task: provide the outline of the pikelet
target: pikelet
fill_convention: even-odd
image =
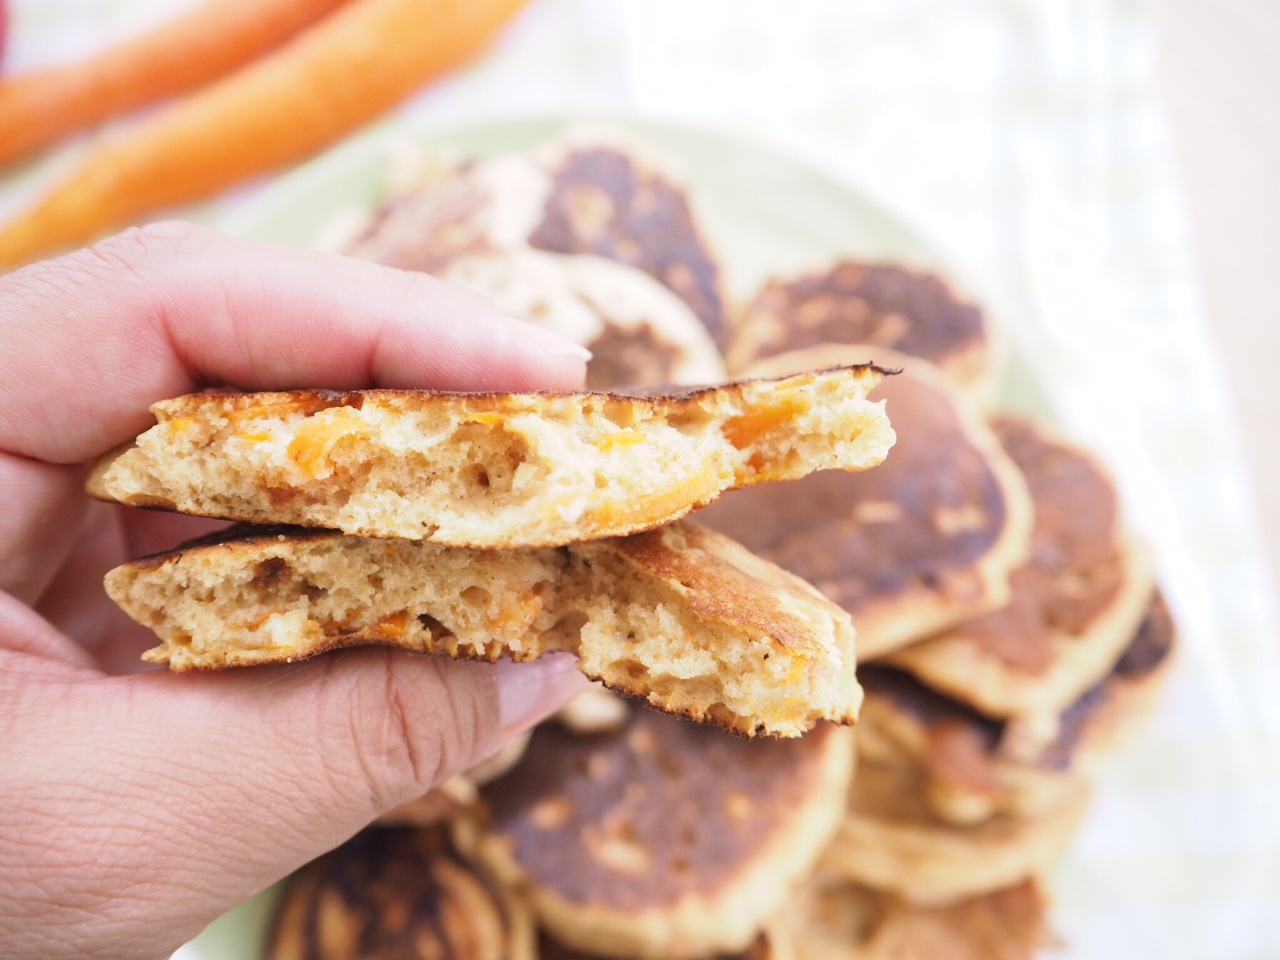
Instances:
[[[589,349],[593,355],[586,365],[586,388],[603,389],[652,385],[720,383],[726,379],[724,361],[702,322],[687,304],[666,287],[636,267],[591,255],[563,255],[531,250],[513,250],[471,255],[452,262],[439,276],[485,296],[508,315],[551,330]]]
[[[409,540],[351,537],[331,531],[244,526],[117,568],[106,575],[107,592],[126,613],[155,632],[162,642],[144,657],[175,670],[208,669],[299,660],[342,646],[374,643],[463,658],[528,660],[555,650],[574,653],[582,673],[661,709],[716,723],[746,735],[798,736],[822,719],[853,722],[862,696],[855,678],[854,630],[847,614],[801,579],[747,552],[731,540],[685,520],[646,533],[538,550],[468,550]]]
[[[821,270],[797,276],[775,278],[767,282],[744,311],[726,352],[731,371],[746,369],[768,356],[828,344],[859,344],[926,359],[951,376],[958,385],[976,398],[985,400],[992,391],[1001,351],[993,326],[979,306],[962,298],[937,274],[894,263],[841,259]]]
[[[699,520],[732,536],[750,549],[808,580],[847,610],[858,626],[860,659],[873,658],[1009,602],[1009,574],[1026,560],[1032,521],[1031,498],[1021,474],[984,421],[945,375],[926,361],[879,351],[884,362],[901,367],[901,372],[878,385],[868,396],[886,403],[886,413],[894,422],[897,442],[881,466],[861,474],[815,474],[795,482],[739,490],[698,514]],[[827,345],[765,359],[752,368],[754,376],[775,376],[842,362],[867,350],[863,347]]]
[[[1060,860],[1087,809],[1091,791],[1088,780],[1070,780],[1055,805],[1028,818],[1003,812],[973,825],[957,825],[938,816],[928,801],[927,770],[904,750],[890,751],[884,741],[866,747],[860,729],[858,774],[850,792],[847,812],[838,832],[818,865],[825,872],[895,896],[915,905],[934,906],[949,905],[1042,875]]]
[[[666,957],[683,960],[742,950],[754,943],[813,865],[841,819],[854,761],[851,731],[825,724],[799,740],[750,741],[648,710],[635,710],[620,730],[584,738],[553,723],[537,727],[524,758],[511,772],[482,788],[479,815],[458,822],[459,847],[509,884],[530,904],[540,925],[559,942],[578,950],[622,957]]]
[[[302,868],[288,880],[275,907],[262,960],[371,960],[428,956],[434,960],[534,960],[538,956],[535,927],[528,909],[502,886],[461,858],[450,844],[446,831],[372,828]]]
[[[1030,960],[1053,942],[1048,929],[1046,897],[1033,879],[942,907],[919,907],[850,882],[819,875],[810,880],[784,911],[779,939],[786,941],[792,956],[799,960],[905,960],[944,958],[948,960]]]
[[[1145,618],[1109,674],[1083,694],[1058,717],[1054,739],[1028,753],[1007,722],[986,716],[929,688],[901,670],[878,664],[863,665],[858,674],[866,695],[859,720],[862,745],[885,736],[923,766],[926,774],[925,796],[933,812],[949,822],[972,825],[1004,812],[1024,819],[1040,815],[1061,804],[1075,792],[1081,779],[1092,775],[1101,756],[1112,749],[1146,716],[1171,662],[1175,641],[1174,624],[1158,590],[1151,598]]]
[[[1059,806],[1079,789],[1085,774],[1072,763],[1059,764],[1006,756],[1001,750],[1006,723],[988,717],[923,685],[908,673],[880,664],[865,664],[858,672],[864,691],[864,706],[860,714],[860,744],[865,756],[887,755],[889,762],[901,762],[896,753],[903,750],[911,762],[923,768],[922,795],[933,815],[961,827],[981,823],[1000,813],[1027,820]]]
[[[1116,489],[1104,468],[1088,453],[1058,438],[1030,419],[1004,415],[993,426],[1032,491],[1035,513],[1031,553],[1026,563],[1011,575],[1012,597],[1002,608],[890,654],[887,659],[935,688],[993,717],[1024,717],[1023,727],[1030,731],[1038,722],[1048,735],[1055,719],[1086,690],[1106,675],[1133,637],[1150,604],[1154,580],[1149,558],[1124,527]]]
[[[560,253],[593,255],[635,266],[666,286],[690,306],[720,348],[728,341],[729,314],[720,265],[679,174],[665,161],[616,131],[576,126],[553,139],[528,149],[467,161],[429,179],[425,184],[388,200],[348,250],[351,255],[405,269],[439,273],[460,257],[496,250],[531,248]]]
[[[304,391],[265,393],[205,392],[153,404],[157,424],[98,464],[88,484],[91,494],[129,504],[250,522],[326,527],[359,536],[395,537],[476,548],[544,547],[635,532],[671,521],[734,487],[801,476],[822,469],[864,470],[881,462],[895,439],[882,405],[866,398],[884,371],[864,364],[781,378],[657,392],[463,393],[422,390]]]

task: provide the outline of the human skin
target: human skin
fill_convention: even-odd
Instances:
[[[475,763],[559,706],[586,683],[563,655],[528,664],[477,664],[371,648],[336,652],[304,663],[192,675],[144,668],[137,657],[154,639],[115,608],[102,589],[102,575],[114,565],[210,530],[208,521],[93,502],[82,493],[88,462],[149,426],[151,402],[217,384],[252,389],[395,387],[508,390],[580,387],[587,354],[567,341],[505,317],[478,297],[428,277],[338,257],[238,240],[190,224],[166,223],[128,231],[89,248],[0,277],[0,814],[0,944],[7,959],[165,957],[219,915],[356,832],[378,815]]]

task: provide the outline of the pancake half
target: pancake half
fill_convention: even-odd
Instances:
[[[673,292],[639,269],[599,257],[560,255],[522,249],[469,256],[452,263],[439,275],[485,296],[506,314],[553,331],[588,348],[593,354],[587,365],[586,384],[589,390],[641,385],[722,383],[726,378],[723,359],[699,318]]]
[[[756,557],[722,535],[683,521],[641,534],[539,551],[476,551],[405,540],[348,537],[325,530],[243,528],[117,568],[106,575],[106,591],[127,614],[156,633],[162,644],[143,656],[176,670],[204,669],[298,660],[338,647],[370,643],[467,658],[528,660],[552,651],[574,652],[583,674],[667,711],[714,722],[744,734],[799,735],[822,719],[853,722],[862,696],[855,678],[854,632],[847,614],[802,580]]]
[[[461,393],[385,390],[240,394],[214,391],[163,401],[151,407],[158,422],[125,450],[105,457],[89,480],[90,493],[125,503],[242,521],[326,527],[361,536],[394,537],[481,548],[541,547],[629,533],[666,523],[738,486],[791,478],[822,469],[862,470],[882,462],[895,437],[880,403],[866,399],[883,372],[865,364],[784,378],[670,390],[650,396],[618,393]]]
[[[397,267],[438,273],[459,257],[495,250],[531,248],[557,253],[594,255],[634,266],[669,288],[693,310],[719,347],[728,341],[729,314],[720,266],[681,177],[668,163],[630,139],[612,131],[577,126],[534,148],[464,162],[415,190],[389,199],[375,214],[363,235],[349,248],[349,254]]]
[[[1176,639],[1173,621],[1162,595],[1157,591],[1150,599],[1146,616],[1126,649],[1107,676],[1065,709],[1057,720],[1055,733],[1050,743],[1027,754],[1018,732],[1003,721],[983,716],[967,706],[931,690],[906,673],[884,665],[866,665],[858,673],[866,695],[860,717],[860,742],[877,735],[888,737],[926,769],[926,795],[932,810],[941,818],[960,825],[980,822],[1000,813],[1032,818],[1062,803],[1080,778],[1092,776],[1101,757],[1133,732],[1150,711],[1171,662]]]
[[[771,355],[829,344],[855,344],[884,348],[930,361],[953,378],[966,391],[984,398],[990,391],[996,367],[991,325],[980,307],[961,298],[941,276],[898,264],[842,259],[822,270],[799,276],[769,280],[746,309],[727,352],[731,370],[742,370]]]
[[[556,939],[576,949],[620,957],[693,958],[743,950],[756,939],[811,868],[841,818],[855,757],[849,731],[825,724],[800,740],[754,742],[650,711],[634,711],[625,729],[596,737],[579,737],[552,723],[536,728],[527,755],[512,772],[482,789],[486,820],[463,824],[472,831],[461,847],[526,896],[542,926]]]
[[[903,372],[883,381],[869,396],[884,401],[898,440],[882,466],[862,474],[816,474],[799,481],[737,491],[699,514],[699,520],[734,537],[754,551],[805,578],[850,612],[859,629],[859,655],[866,660],[1005,604],[1010,596],[1008,577],[1026,559],[1032,520],[1030,496],[1026,484],[996,437],[946,376],[921,359],[882,354]],[[763,377],[817,367],[860,353],[862,347],[822,347],[765,360],[756,369]]]
[[[1030,960],[1052,942],[1048,929],[1046,899],[1037,882],[1031,880],[942,907],[918,907],[853,883],[820,876],[809,882],[787,909],[784,926],[797,960],[986,960]]]
[[[1046,726],[1106,674],[1134,635],[1150,603],[1154,580],[1148,554],[1124,532],[1117,493],[1106,471],[1083,450],[1055,438],[1034,422],[1020,417],[1001,417],[993,424],[1008,453],[1019,466],[1031,490],[1036,511],[1029,562],[1012,574],[1012,597],[1007,606],[891,654],[888,659],[933,687],[991,716],[1043,718]]]
[[[845,820],[821,861],[821,868],[831,874],[896,896],[912,904],[932,906],[952,904],[1044,874],[1062,856],[1087,808],[1091,790],[1087,781],[1074,781],[1058,805],[1029,819],[1002,814],[970,826],[958,826],[938,818],[927,800],[926,771],[904,753],[892,762],[862,753]]]
[[[535,960],[536,934],[529,911],[503,888],[456,854],[443,831],[374,828],[366,831],[298,871],[288,882],[274,910],[263,960],[396,960],[426,956],[435,960]]]

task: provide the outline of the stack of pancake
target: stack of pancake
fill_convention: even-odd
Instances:
[[[731,414],[697,413],[739,438],[796,429],[788,405],[824,406],[790,380],[834,368],[838,386],[882,402],[898,439],[885,458],[886,429],[863,399],[834,419],[865,434],[834,471],[814,450],[752,446],[761,483],[731,490],[684,522],[623,508],[631,500],[672,502],[672,491],[627,492],[604,513],[631,516],[632,535],[607,539],[577,511],[569,538],[553,532],[519,548],[517,567],[464,577],[514,546],[491,532],[426,559],[443,522],[413,541],[415,516],[390,539],[340,513],[290,513],[299,496],[269,485],[257,511],[182,501],[145,483],[99,489],[117,499],[261,522],[319,523],[347,533],[268,531],[131,565],[112,587],[119,601],[163,637],[153,660],[194,667],[302,656],[348,642],[385,642],[456,655],[529,657],[553,648],[576,651],[587,673],[631,699],[597,688],[484,766],[454,779],[301,870],[282,890],[265,954],[272,960],[407,957],[829,958],[1028,958],[1053,941],[1044,882],[1086,810],[1096,761],[1143,717],[1169,662],[1175,631],[1142,547],[1127,529],[1108,473],[1088,452],[1033,418],[997,408],[1003,351],[985,314],[937,275],[895,264],[844,259],[799,276],[773,278],[735,307],[691,193],[668,161],[619,136],[588,129],[527,150],[454,164],[380,208],[349,252],[403,268],[426,270],[479,290],[511,314],[562,332],[593,350],[587,378],[604,418],[632,430],[661,384],[769,384],[751,407],[729,387]],[[368,427],[348,411],[381,404],[312,395],[302,405],[334,421],[312,437],[326,456]],[[444,566],[443,586],[483,608],[471,620],[392,581],[397,563],[414,574]],[[216,414],[238,434],[267,431],[305,468],[316,468],[315,446],[265,426],[258,398],[252,423],[225,404]],[[336,589],[325,577],[390,601],[360,614],[322,607]],[[224,593],[232,581],[248,589],[228,606],[173,622],[186,596]],[[525,414],[510,399],[463,415],[471,432]],[[641,459],[610,473],[607,485],[689,469]],[[663,387],[665,421],[690,418],[687,400],[707,393]],[[157,411],[182,443],[192,434],[190,403]],[[679,614],[676,641],[644,615],[656,607]],[[281,581],[296,623],[264,615],[264,605],[281,605]],[[498,458],[485,467],[486,488],[511,483]],[[233,630],[256,639],[228,652],[228,622],[241,609]],[[709,645],[716,656],[693,671],[690,652]],[[716,490],[744,485],[744,470],[730,470]],[[855,625],[862,710],[851,670]],[[685,491],[682,510],[716,498]],[[617,454],[633,443],[594,439]]]
[[[858,729],[859,768],[842,825],[811,880],[810,896],[827,907],[874,892],[929,915],[929,929],[950,909],[1006,912],[1020,926],[1041,901],[1034,885],[1060,859],[1087,807],[1095,762],[1144,716],[1168,666],[1175,631],[1144,548],[1125,526],[1115,488],[1103,464],[1035,418],[993,406],[998,358],[981,312],[961,300],[940,278],[899,266],[845,261],[811,275],[771,281],[750,304],[730,346],[730,372],[761,374],[833,363],[851,351],[903,368],[872,395],[884,398],[899,439],[883,467],[858,477],[821,474],[771,490],[746,490],[707,509],[700,519],[808,579],[850,612],[859,632],[859,677],[867,696]],[[1025,956],[1029,943],[1020,952],[974,951],[974,955]],[[924,955],[895,946],[886,955]]]

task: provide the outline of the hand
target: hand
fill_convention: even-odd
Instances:
[[[88,462],[149,426],[148,404],[216,383],[251,389],[382,386],[469,389],[576,388],[583,380],[585,352],[566,341],[503,316],[479,297],[427,277],[342,258],[235,240],[187,224],[162,224],[126,232],[83,251],[0,277],[0,636],[0,939],[7,957],[165,957],[217,916],[358,831],[374,817],[476,762],[553,710],[586,683],[563,656],[522,665],[463,663],[375,648],[343,651],[298,664],[194,675],[142,669],[136,657],[152,640],[109,602],[100,583],[107,568],[208,530],[210,522],[90,502],[81,491]]]

